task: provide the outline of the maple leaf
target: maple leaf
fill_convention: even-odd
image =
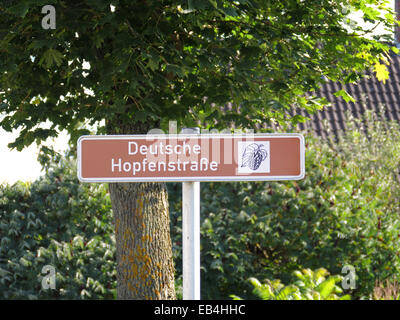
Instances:
[[[385,65],[378,62],[374,66],[374,71],[376,74],[376,76],[379,81],[383,81],[384,85],[389,76],[389,72],[386,66]]]

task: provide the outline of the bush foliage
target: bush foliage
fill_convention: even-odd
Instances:
[[[251,277],[249,281],[253,287],[252,293],[256,298],[264,300],[350,300],[350,295],[342,295],[343,291],[339,284],[344,278],[340,275],[336,275],[330,276],[328,270],[321,268],[314,271],[308,269],[304,269],[300,271],[296,271],[292,274],[298,279],[295,283],[286,286],[279,280],[266,280],[262,284],[258,279]],[[243,299],[235,295],[230,296],[235,300],[241,300]]]
[[[115,256],[115,245],[111,215],[111,204],[104,186],[96,184],[79,184],[76,177],[75,164],[64,159],[58,165],[53,164],[46,175],[32,184],[17,183],[12,186],[0,186],[0,299],[89,299],[114,298],[116,285]],[[56,273],[56,289],[43,289],[41,284],[43,276],[49,273],[40,273],[45,265],[54,266]]]
[[[400,243],[399,197],[400,193],[398,176],[400,153],[400,130],[396,124],[378,121],[371,116],[365,121],[353,121],[348,124],[348,133],[337,141],[326,142],[310,136],[306,136],[306,178],[299,181],[277,182],[201,183],[201,233],[202,299],[228,298],[233,293],[246,297],[253,291],[246,279],[253,277],[257,279],[281,279],[285,284],[294,281],[294,270],[325,268],[331,274],[340,274],[344,265],[353,265],[356,272],[356,289],[350,292],[353,298],[371,297],[376,281],[393,280],[400,271],[400,260],[398,250]],[[74,162],[64,159],[59,164],[53,163],[47,174],[32,184],[18,183],[12,186],[1,186],[0,194],[0,299],[38,299],[47,298],[88,299],[115,298],[115,245],[110,201],[105,184],[81,184],[77,181]],[[171,226],[178,289],[180,293],[182,264],[181,253],[181,183],[169,183]],[[42,269],[44,265],[53,265],[57,271],[56,290],[41,289]]]

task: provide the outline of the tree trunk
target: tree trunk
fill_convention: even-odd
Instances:
[[[170,232],[170,223],[168,201],[168,195],[165,183],[110,183],[109,188],[115,224],[117,269],[117,299],[176,299],[174,281],[174,270]],[[119,128],[118,132],[114,128],[119,126],[106,125],[108,133],[147,133],[146,128],[140,128],[135,124],[134,128]]]

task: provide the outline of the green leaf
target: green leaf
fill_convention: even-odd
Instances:
[[[297,270],[293,272],[293,275],[302,280],[303,280],[305,279],[303,273]]]
[[[179,77],[183,77],[184,75],[184,73],[183,68],[177,65],[172,64],[168,64],[166,67],[166,72],[169,72],[179,76]]]
[[[400,50],[396,47],[391,47],[391,49],[394,53],[398,55],[400,52]]]
[[[231,300],[244,300],[242,298],[236,295],[232,295],[234,294],[228,296],[231,298],[233,299]]]
[[[233,8],[231,7],[227,7],[229,8],[224,8],[222,9],[226,16],[237,17],[238,15],[237,11]]]
[[[336,283],[335,278],[331,277],[321,283],[316,287],[316,289],[320,294],[322,298],[322,299],[326,299],[329,295],[331,295],[334,289],[335,283]]]
[[[295,293],[299,293],[299,289],[296,287],[292,285],[291,286],[287,286],[280,290],[277,296],[277,299],[280,300],[287,300],[291,299],[293,294]]]
[[[58,50],[50,48],[51,49],[46,50],[43,55],[39,62],[39,65],[44,66],[47,68],[50,68],[54,66],[54,65],[59,66],[61,65],[64,58],[63,54],[58,51]]]
[[[343,89],[342,89],[338,91],[333,94],[337,97],[341,97],[347,102],[356,102],[356,101],[348,92]]]
[[[153,71],[157,70],[158,69],[158,65],[159,65],[157,61],[152,59],[149,59],[149,60],[146,66],[152,70]]]
[[[258,288],[262,286],[258,279],[257,279],[253,277],[251,277],[250,279],[249,277],[249,282],[254,286],[252,287]]]

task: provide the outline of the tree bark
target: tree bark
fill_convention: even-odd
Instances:
[[[168,195],[165,183],[109,183],[109,189],[114,217],[116,241],[117,275],[117,299],[176,299],[174,281],[174,270],[170,232],[170,224],[168,200]],[[119,128],[118,132],[111,125],[107,125],[107,133],[126,133],[147,133],[146,128],[138,126],[127,128]]]

